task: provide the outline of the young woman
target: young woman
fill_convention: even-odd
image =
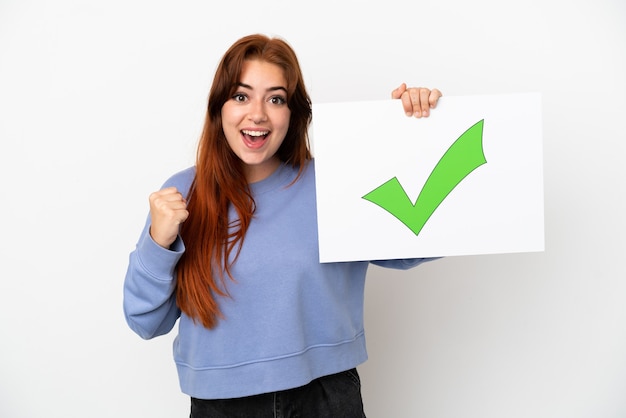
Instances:
[[[314,162],[309,151],[307,133],[312,107],[295,53],[283,40],[257,35],[242,38],[228,49],[217,69],[209,97],[206,119],[198,150],[196,165],[171,177],[161,190],[150,195],[150,217],[131,256],[124,286],[124,308],[128,325],[146,340],[169,332],[180,318],[174,353],[182,391],[191,396],[191,417],[269,417],[280,416],[319,417],[364,417],[359,378],[355,368],[367,359],[363,325],[363,300],[367,262],[319,264],[318,252]],[[392,92],[392,98],[401,99],[408,116],[427,116],[442,93],[424,88],[407,89],[404,84]],[[377,265],[405,269],[421,264],[426,259],[372,261]]]

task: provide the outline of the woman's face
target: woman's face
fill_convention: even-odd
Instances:
[[[267,62],[256,60],[245,60],[236,92],[222,107],[221,114],[224,133],[231,149],[244,162],[244,169],[248,183],[257,182],[271,175],[280,163],[276,153],[283,141],[288,131],[290,118],[290,111],[287,105],[287,83],[282,69],[276,65]]]

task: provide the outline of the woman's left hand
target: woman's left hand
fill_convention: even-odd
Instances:
[[[406,83],[401,83],[403,84],[391,92],[392,99],[401,99],[406,116],[414,116],[417,118],[424,117],[428,117],[430,113],[430,109],[434,109],[436,107],[438,100],[443,94],[437,89],[431,89],[419,87],[415,87],[407,88]]]

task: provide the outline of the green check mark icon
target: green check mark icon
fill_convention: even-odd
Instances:
[[[482,144],[483,129],[484,119],[475,124],[462,134],[446,151],[430,174],[414,205],[411,201],[396,176],[362,197],[364,199],[376,204],[394,216],[408,227],[415,235],[419,234],[430,217],[441,203],[464,178],[477,168],[487,162],[484,155]]]

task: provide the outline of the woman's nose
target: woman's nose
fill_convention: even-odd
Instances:
[[[249,120],[257,124],[267,121],[267,115],[265,107],[265,103],[259,101],[255,101],[251,103],[250,111],[248,115]]]

